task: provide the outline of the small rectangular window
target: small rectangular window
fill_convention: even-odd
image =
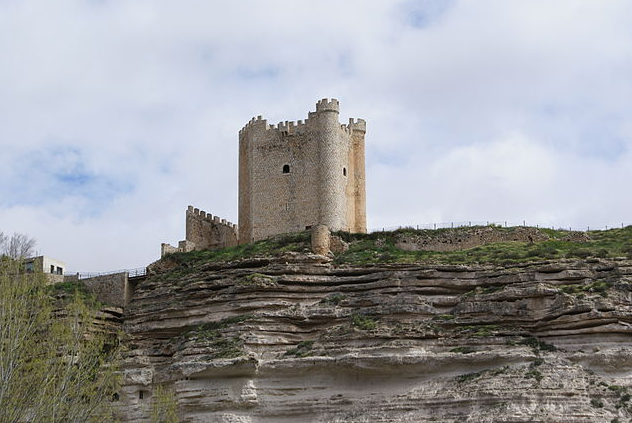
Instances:
[[[55,267],[54,265],[50,265],[50,273],[53,274],[55,273]]]
[[[58,266],[56,270],[58,275],[62,275],[63,274],[63,270],[62,268]]]
[[[141,390],[139,390],[138,395],[140,400],[143,400],[144,398],[145,391]]]

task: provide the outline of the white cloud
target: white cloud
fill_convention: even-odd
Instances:
[[[630,202],[624,194],[631,171],[632,104],[631,4],[624,0],[564,0],[358,1],[272,1],[62,0],[57,2],[0,0],[0,230],[25,232],[38,239],[41,252],[64,259],[75,270],[103,270],[144,265],[157,257],[160,242],[182,239],[184,208],[190,203],[235,221],[237,213],[237,131],[254,115],[263,114],[272,121],[303,119],[319,97],[336,96],[343,102],[341,118],[364,117],[368,122],[367,146],[369,225],[374,227],[456,220],[522,220],[555,225],[602,225],[628,221]],[[32,159],[45,153],[60,163],[41,165]],[[63,178],[66,170],[80,169],[86,180]],[[56,149],[76,154],[55,157]],[[113,195],[102,197],[106,183]]]

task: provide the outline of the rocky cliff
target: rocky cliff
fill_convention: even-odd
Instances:
[[[500,265],[398,264],[343,264],[324,256],[287,252],[283,254],[220,262],[163,263],[162,269],[137,287],[125,312],[124,327],[129,338],[121,400],[124,421],[146,421],[154,388],[160,384],[174,390],[183,422],[625,422],[632,417],[631,385],[632,359],[632,261],[625,259],[560,259]]]

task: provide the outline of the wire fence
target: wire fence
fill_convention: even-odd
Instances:
[[[128,269],[123,269],[111,271],[103,272],[70,272],[72,271],[65,272],[65,276],[74,276],[76,275],[78,279],[86,279],[95,277],[111,275],[120,273],[127,272],[129,278],[145,276],[147,273],[147,267],[140,267],[142,268]]]
[[[558,230],[587,232],[592,231],[599,231],[625,227],[628,225],[624,223],[613,225],[593,226],[567,225],[569,226],[545,225],[524,220],[519,222],[513,221],[462,221],[419,224],[376,228],[369,230],[370,233],[379,232],[392,231],[404,229],[429,230],[433,230],[453,228],[459,228],[479,226],[517,227],[531,227]]]

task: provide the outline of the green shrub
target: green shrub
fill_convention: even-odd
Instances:
[[[553,345],[540,340],[534,337],[529,337],[518,342],[518,344],[529,346],[536,352],[541,351],[557,351],[557,348]]]
[[[353,314],[351,317],[351,324],[356,327],[362,330],[373,330],[377,328],[377,323],[375,319],[369,316],[360,314]]]
[[[543,376],[540,371],[533,369],[528,371],[527,371],[525,375],[525,378],[531,378],[536,379],[537,382],[540,382],[543,378]]]
[[[476,351],[476,350],[470,347],[457,347],[450,349],[450,352],[465,354],[468,354]]]
[[[459,383],[463,383],[471,381],[481,376],[483,372],[481,371],[482,372],[477,372],[460,375],[456,377],[456,381]]]
[[[308,356],[312,354],[313,341],[303,341],[296,345],[296,348],[287,351],[284,356],[304,357]]]
[[[340,293],[334,293],[320,300],[320,303],[325,304],[330,304],[337,305],[346,298],[345,297],[344,295]]]

